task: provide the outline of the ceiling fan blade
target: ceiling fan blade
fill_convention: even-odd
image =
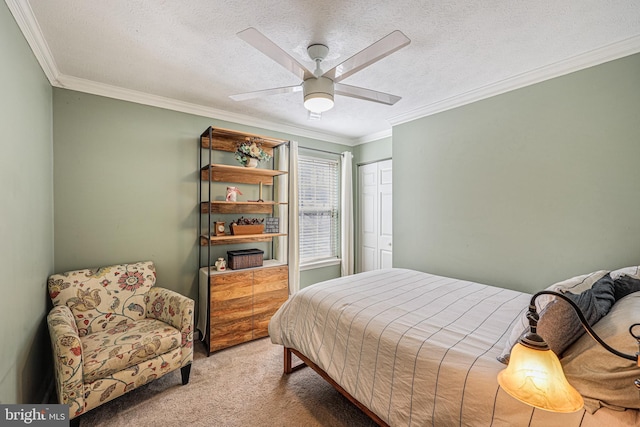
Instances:
[[[296,86],[291,86],[275,88],[244,93],[238,94],[230,95],[230,98],[236,101],[242,101],[256,98],[266,96],[278,94],[297,92],[303,91],[302,85],[294,85]]]
[[[308,78],[313,77],[313,73],[308,70],[286,52],[265,36],[253,27],[250,27],[240,32],[236,35],[273,60],[297,76],[302,81]]]
[[[334,86],[334,93],[340,95],[365,100],[376,102],[388,105],[393,105],[401,99],[401,97],[364,88],[337,83]]]
[[[363,69],[368,66],[398,50],[410,43],[410,39],[404,35],[401,31],[397,30],[384,37],[351,57],[327,72],[323,76],[333,79],[336,83]]]

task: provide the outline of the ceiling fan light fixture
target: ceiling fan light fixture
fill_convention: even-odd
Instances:
[[[307,52],[310,59],[315,62],[316,69],[312,72],[302,65],[298,61],[252,26],[236,34],[242,39],[295,75],[303,83],[296,85],[269,89],[233,95],[229,96],[236,101],[242,101],[266,95],[282,94],[303,91],[304,106],[309,112],[314,114],[314,119],[322,113],[334,107],[334,94],[393,106],[401,97],[368,89],[342,84],[342,80],[367,67],[409,44],[410,40],[401,31],[396,30],[327,71],[323,72],[321,65],[328,54],[329,50],[328,46],[320,43],[313,43],[307,47]]]
[[[316,113],[320,113],[325,112],[333,108],[334,104],[333,97],[329,95],[322,93],[314,93],[305,97],[304,107],[311,112]]]
[[[315,113],[321,113],[330,110],[334,105],[334,88],[333,81],[326,77],[321,77],[317,78],[310,78],[304,81],[303,87],[304,101],[304,107],[308,110]]]

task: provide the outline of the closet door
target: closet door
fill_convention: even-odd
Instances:
[[[359,205],[360,209],[359,222],[360,237],[359,258],[359,271],[367,271],[384,268],[390,268],[392,264],[392,160],[383,161],[359,166]]]

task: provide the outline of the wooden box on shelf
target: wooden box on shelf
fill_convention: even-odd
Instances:
[[[241,235],[262,234],[264,231],[264,224],[239,225],[234,223],[230,225],[231,233],[233,235]]]

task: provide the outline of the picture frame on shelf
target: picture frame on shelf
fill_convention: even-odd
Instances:
[[[269,217],[265,218],[265,227],[264,232],[267,233],[272,233],[276,234],[279,233],[279,218],[277,217]]]

